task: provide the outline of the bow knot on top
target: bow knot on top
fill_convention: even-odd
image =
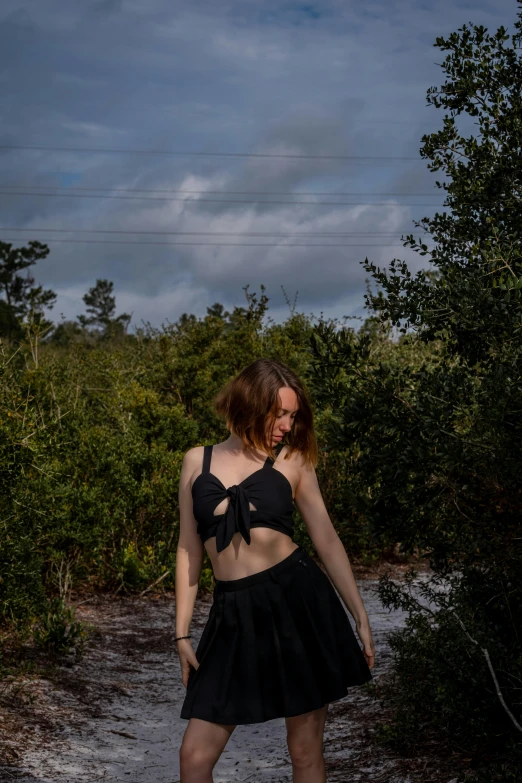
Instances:
[[[217,552],[220,552],[228,546],[233,536],[236,532],[240,532],[247,544],[250,544],[250,507],[248,495],[243,486],[239,485],[234,485],[226,489],[226,496],[230,498],[227,508],[218,523],[216,531],[216,546]]]

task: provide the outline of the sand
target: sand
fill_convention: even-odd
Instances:
[[[93,783],[97,781],[124,781],[128,783],[176,783],[179,779],[178,751],[187,722],[178,717],[185,690],[180,677],[178,657],[172,640],[174,635],[175,600],[170,593],[140,598],[95,597],[77,607],[78,616],[98,629],[80,661],[73,657],[44,676],[28,676],[4,684],[0,727],[4,726],[4,757],[11,763],[0,766],[0,780],[6,783],[15,780],[25,783]],[[347,697],[329,706],[324,745],[328,782],[415,783],[428,780],[455,783],[450,774],[443,773],[436,758],[401,759],[377,746],[371,739],[382,716],[382,707],[374,695],[375,687],[390,668],[391,654],[387,639],[389,632],[403,626],[403,613],[384,609],[376,594],[377,579],[358,578],[358,585],[370,618],[376,649],[376,662],[371,685],[351,688]],[[291,783],[291,766],[286,746],[284,718],[235,729],[214,771],[214,783]],[[192,633],[195,648],[210,608],[210,598],[201,598],[195,606]]]

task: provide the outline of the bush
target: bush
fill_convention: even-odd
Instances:
[[[0,550],[0,626],[28,634],[36,619],[49,616],[49,597],[75,589],[143,590],[168,571],[163,587],[173,586],[179,520],[177,499],[180,468],[184,452],[195,445],[220,441],[229,434],[212,409],[212,398],[232,375],[259,356],[276,357],[303,375],[310,361],[309,338],[312,328],[309,319],[295,314],[279,326],[264,318],[268,303],[247,292],[248,307],[227,314],[216,304],[203,319],[186,316],[158,330],[149,326],[116,341],[87,339],[73,344],[50,341],[39,346],[22,344],[17,350],[4,347],[0,401],[0,510],[3,528]],[[343,525],[343,515],[333,496],[344,482],[334,461],[319,465],[320,478],[328,483],[334,519]],[[366,523],[358,516],[350,519],[352,543],[368,552],[372,542],[355,531]],[[296,541],[307,542],[306,530],[296,513]],[[202,574],[201,588],[212,588],[208,567]],[[318,415],[319,438],[323,419]]]
[[[76,653],[81,653],[88,636],[90,628],[85,624],[75,619],[75,612],[74,607],[66,605],[62,598],[56,598],[51,601],[46,613],[44,613],[34,631],[34,639],[37,645],[52,653],[61,655],[69,653],[74,649]]]

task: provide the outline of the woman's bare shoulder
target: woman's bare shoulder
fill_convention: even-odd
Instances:
[[[289,466],[290,468],[298,473],[307,469],[307,463],[302,452],[297,449],[292,450],[285,444],[281,450],[281,458],[284,464]]]
[[[204,451],[204,446],[196,446],[191,448],[186,451],[183,457],[183,468],[190,471],[196,468],[196,466],[201,464],[202,462]]]
[[[310,460],[306,459],[302,451],[296,449],[291,452],[287,446],[282,451],[286,457],[285,462],[296,477],[298,481],[310,478],[311,477],[313,481],[316,474],[315,467]]]

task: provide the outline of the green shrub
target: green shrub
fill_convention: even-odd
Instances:
[[[56,598],[51,601],[47,611],[42,616],[34,631],[34,639],[37,645],[52,653],[59,654],[65,654],[70,652],[74,649],[77,653],[81,653],[90,631],[90,627],[75,618],[75,612],[74,607],[66,605],[62,598]]]
[[[177,492],[183,454],[194,445],[219,442],[229,434],[212,409],[212,398],[231,376],[259,356],[277,357],[303,375],[310,361],[309,340],[312,327],[309,318],[293,313],[283,325],[266,320],[267,301],[247,292],[247,308],[236,308],[228,315],[216,304],[203,319],[187,316],[157,330],[149,326],[116,340],[75,339],[74,343],[61,341],[12,347],[2,344],[0,401],[0,525],[0,627],[28,634],[36,619],[48,615],[48,596],[68,594],[71,589],[143,590],[169,570],[162,586],[173,587],[179,521]],[[344,527],[346,515],[334,493],[342,491],[344,478],[334,459],[317,467],[336,526]],[[351,554],[371,549],[371,540],[362,531],[366,523],[360,514],[350,517],[350,528],[343,536],[351,545]],[[307,532],[296,512],[296,541],[308,543]],[[208,562],[201,576],[201,589],[212,589],[213,583]],[[318,413],[318,434],[321,439],[323,417]]]

